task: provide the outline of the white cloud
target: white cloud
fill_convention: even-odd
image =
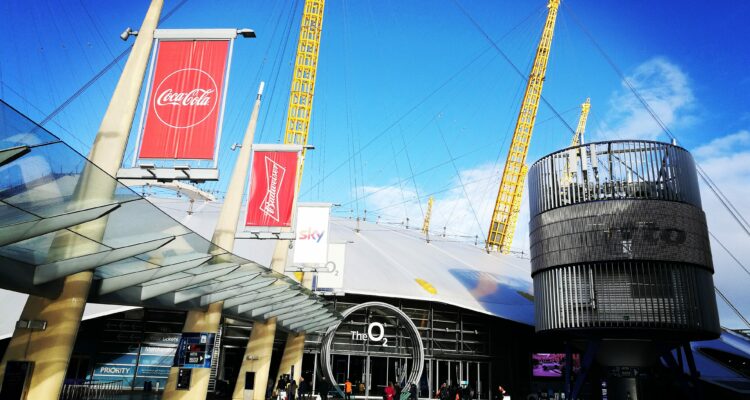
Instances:
[[[639,65],[632,74],[626,78],[662,121],[670,128],[684,127],[694,122],[696,118],[693,112],[695,108],[695,100],[688,77],[681,68],[662,57],[655,57]],[[612,95],[609,101],[609,109],[604,118],[600,128],[591,135],[598,140],[621,139],[646,139],[650,140],[663,139],[663,131],[651,115],[623,82],[621,89]]]
[[[692,153],[696,158],[705,159],[711,157],[719,157],[743,148],[747,149],[750,144],[750,132],[746,130],[742,130],[738,132],[714,139],[710,142],[693,150]]]
[[[430,229],[434,237],[442,235],[444,226],[447,235],[454,237],[458,236],[467,241],[473,241],[476,235],[481,246],[486,237],[499,185],[501,171],[493,164],[490,163],[459,171],[460,179],[456,176],[446,185],[449,189],[435,194]],[[369,195],[367,199],[368,209],[381,216],[384,222],[404,223],[407,216],[411,227],[421,228],[423,221],[422,213],[427,211],[427,198],[429,191],[422,188],[418,190],[422,197],[421,206],[416,200],[417,196],[411,181],[400,185],[396,184],[377,187],[372,186],[364,188],[365,193]],[[518,220],[512,248],[528,253],[528,199],[524,191],[521,211]],[[466,190],[461,186],[462,181]]]
[[[750,198],[750,135],[746,129],[715,139],[693,151],[696,160],[708,175],[743,216],[750,217],[750,203],[743,200]],[[721,241],[746,268],[750,268],[750,237],[744,232],[710,189],[701,182],[701,188],[703,208],[706,214],[709,231]],[[750,277],[737,263],[716,241],[712,239],[712,252],[715,270],[714,283],[746,317],[750,317],[750,293],[747,289]],[[734,328],[747,328],[742,323],[721,300],[717,298],[723,325]]]

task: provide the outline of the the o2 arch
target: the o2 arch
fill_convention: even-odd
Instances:
[[[407,379],[407,384],[417,384],[423,372],[424,364],[424,347],[421,337],[417,328],[410,318],[398,308],[390,304],[379,302],[367,302],[352,307],[341,313],[342,317],[339,321],[328,329],[321,343],[321,366],[325,375],[343,399],[345,397],[334,377],[332,369],[331,358],[331,347],[334,335],[343,321],[350,315],[356,311],[366,308],[378,308],[387,310],[393,313],[396,318],[401,321],[409,335],[413,348],[414,359],[411,370]],[[385,330],[380,328],[378,332],[371,332],[368,326],[368,335],[377,334],[382,338]]]

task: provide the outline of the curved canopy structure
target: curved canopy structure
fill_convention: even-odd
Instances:
[[[3,102],[0,106],[0,258],[4,267],[0,270],[0,288],[51,298],[58,296],[64,277],[86,270],[94,271],[94,281],[89,297],[89,302],[186,310],[200,308],[219,301],[224,301],[224,315],[236,318],[259,320],[277,317],[280,324],[295,332],[322,330],[319,317],[326,314],[326,320],[341,318],[325,301],[286,276],[272,271],[265,266],[221,248],[181,224],[133,191],[115,180],[59,139]],[[115,194],[102,199],[76,195],[92,182],[111,184]],[[105,226],[103,235],[90,233],[83,224],[97,219]]]

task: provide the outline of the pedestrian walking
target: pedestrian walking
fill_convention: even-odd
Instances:
[[[347,378],[344,385],[345,393],[346,400],[351,400],[352,388],[352,384],[348,378]]]
[[[294,400],[296,399],[297,389],[297,385],[296,380],[291,380],[287,388],[287,399],[290,400]]]
[[[507,392],[503,386],[499,385],[496,394],[496,398],[499,400],[503,400],[504,398],[507,394]]]
[[[308,382],[305,380],[303,376],[300,376],[300,380],[298,389],[299,397],[300,400],[307,400],[309,399],[309,395],[310,389]]]
[[[384,400],[394,400],[395,392],[396,394],[395,389],[392,382],[389,382],[388,386],[384,389]]]
[[[318,385],[320,397],[321,397],[321,400],[328,400],[329,384],[325,376],[324,375]]]

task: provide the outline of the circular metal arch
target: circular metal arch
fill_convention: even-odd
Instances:
[[[325,375],[342,398],[345,397],[334,377],[332,369],[331,358],[331,346],[334,335],[343,321],[354,312],[369,307],[383,308],[393,312],[396,318],[403,323],[407,330],[412,343],[415,358],[413,361],[410,373],[406,383],[409,384],[417,384],[423,372],[424,366],[424,348],[421,336],[416,326],[408,316],[400,309],[390,304],[381,302],[374,301],[356,305],[348,309],[341,313],[342,318],[333,325],[328,328],[321,343],[321,366]]]

